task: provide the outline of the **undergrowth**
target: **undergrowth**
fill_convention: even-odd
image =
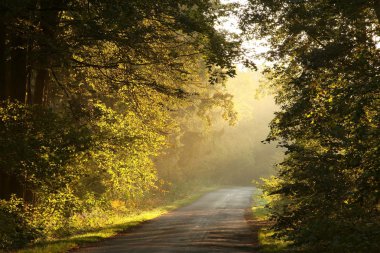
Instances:
[[[192,202],[206,192],[217,188],[216,186],[204,187],[185,187],[174,192],[170,192],[157,196],[147,196],[143,205],[144,199],[141,199],[134,204],[133,208],[125,206],[127,203],[120,201],[114,201],[110,204],[111,209],[105,210],[100,208],[91,210],[91,212],[77,214],[70,218],[70,226],[72,230],[61,235],[57,235],[53,237],[41,238],[21,249],[10,251],[14,253],[61,253],[78,247],[87,245],[113,236],[127,230],[144,222],[158,217],[170,211]]]
[[[270,211],[266,206],[269,200],[267,196],[261,190],[257,188],[254,192],[252,198],[252,212],[254,221],[257,221],[265,225],[261,225],[258,232],[258,237],[260,248],[260,253],[290,253],[286,249],[288,242],[278,239],[274,238],[273,235],[274,234],[270,226]]]

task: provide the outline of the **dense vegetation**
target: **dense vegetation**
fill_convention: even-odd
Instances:
[[[0,199],[0,248],[20,247],[35,239],[65,235],[76,230],[72,227],[75,222],[85,225],[93,212],[122,205],[129,208],[169,189],[172,181],[176,180],[175,173],[160,173],[168,176],[159,178],[154,163],[155,157],[181,134],[181,119],[188,115],[206,119],[214,107],[222,108],[224,118],[233,121],[235,117],[232,107],[231,96],[225,93],[222,84],[226,78],[235,75],[234,63],[242,60],[241,41],[229,33],[214,29],[220,18],[234,10],[234,5],[223,5],[215,1],[174,1],[160,0],[156,1],[82,0],[60,1],[42,0],[8,0],[0,2]]]
[[[268,41],[271,50],[266,54],[266,58],[270,63],[267,71],[277,95],[276,99],[281,107],[271,125],[271,133],[267,141],[277,140],[287,151],[287,156],[279,166],[279,171],[275,182],[270,181],[265,189],[274,197],[270,205],[275,236],[290,241],[290,252],[378,252],[380,248],[380,218],[379,214],[380,192],[380,113],[380,52],[379,48],[380,22],[380,1],[374,0],[370,1],[354,0],[349,1],[323,0],[308,1],[250,0],[241,24],[248,35]]]
[[[245,183],[251,180],[251,166],[263,171],[268,168],[257,168],[259,158],[269,160],[265,151],[261,154],[244,134],[254,121],[247,120],[237,126],[235,132],[225,127],[226,123],[235,124],[237,117],[232,97],[223,85],[226,79],[236,75],[235,66],[238,62],[253,68],[244,51],[240,37],[217,28],[224,17],[239,14],[242,35],[257,41],[266,41],[270,49],[265,55],[267,67],[264,71],[268,77],[280,108],[272,122],[268,142],[277,142],[286,152],[286,157],[278,166],[278,175],[272,180],[266,180],[265,192],[272,196],[269,205],[275,238],[284,240],[290,252],[377,253],[380,247],[380,133],[380,0],[249,0],[245,8],[239,9],[237,4],[222,4],[218,1],[198,0],[127,0],[2,0],[0,7],[0,249],[14,249],[45,238],[55,238],[97,227],[98,220],[105,220],[115,213],[125,214],[138,206],[156,206],[158,200],[201,179],[206,182]],[[221,116],[226,122],[214,121]]]

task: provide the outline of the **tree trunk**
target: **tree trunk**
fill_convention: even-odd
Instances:
[[[4,22],[2,18],[0,18],[0,101],[5,100],[7,96],[6,91],[6,58],[5,51],[6,43],[5,45],[6,35],[5,26]],[[0,15],[2,14],[1,12]]]
[[[33,103],[36,104],[42,104],[46,103],[47,97],[48,88],[47,83],[49,79],[49,71],[48,69],[51,63],[50,57],[53,53],[49,45],[50,40],[52,45],[56,39],[56,29],[58,24],[59,18],[59,9],[61,9],[63,2],[62,0],[56,1],[46,0],[42,0],[40,4],[42,10],[40,18],[40,24],[45,42],[41,43],[40,48],[40,58],[38,63],[35,88]]]
[[[3,72],[4,76],[2,77],[5,85],[2,85],[2,98],[9,98],[14,101],[25,103],[26,92],[27,78],[27,61],[26,40],[17,35],[14,35],[9,43],[10,47],[10,58],[9,63],[2,62]],[[4,172],[0,172],[0,178],[1,176],[0,182],[2,185],[0,192],[0,198],[10,198],[11,194],[15,194],[20,197],[23,195],[23,186],[15,174],[8,174]]]
[[[25,103],[26,92],[27,80],[27,60],[26,55],[27,57],[26,43],[25,39],[18,36],[13,36],[11,43],[12,48],[11,51],[11,63],[10,61],[11,69],[10,97],[12,100],[16,100],[22,103]]]
[[[44,91],[46,87],[46,84],[48,76],[48,70],[44,68],[43,69],[39,69],[37,72],[35,84],[35,87],[33,101],[32,99],[33,104],[38,104],[42,105],[44,101]]]
[[[0,199],[5,199],[9,197],[10,189],[10,177],[6,174],[4,172],[0,171]]]
[[[6,100],[7,96],[6,71],[6,57],[5,53],[6,47],[6,33],[4,21],[2,17],[0,17],[0,101]],[[10,178],[7,174],[0,170],[0,199],[4,198],[8,198],[10,195]],[[4,14],[0,12],[0,16]]]

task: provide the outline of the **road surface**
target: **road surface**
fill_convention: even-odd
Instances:
[[[75,253],[150,253],[191,252],[223,252],[227,253],[244,252],[254,252],[255,245],[252,233],[244,217],[245,211],[250,205],[250,201],[254,188],[250,187],[231,187],[208,193],[193,203],[185,207],[176,210],[147,223],[132,231],[104,242],[96,246],[80,249]]]

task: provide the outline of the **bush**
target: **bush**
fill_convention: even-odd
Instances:
[[[0,200],[0,249],[4,250],[18,248],[24,246],[37,238],[41,236],[41,230],[37,228],[32,226],[30,222],[30,213],[27,209],[22,200],[13,197],[8,201],[4,200]]]

